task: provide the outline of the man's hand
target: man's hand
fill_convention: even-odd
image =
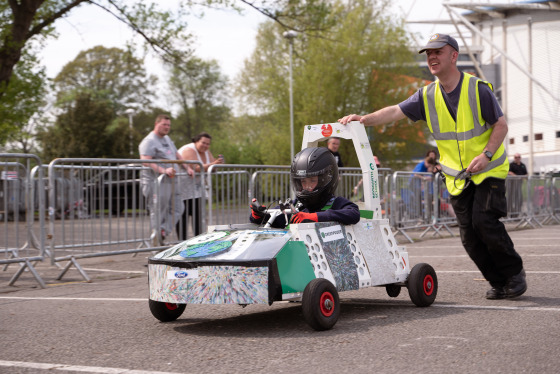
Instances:
[[[183,164],[184,167],[186,171],[189,176],[194,177],[195,172],[194,171],[188,164]]]
[[[294,214],[291,219],[291,223],[296,223],[314,222],[318,222],[318,218],[317,213],[311,213],[299,212],[295,214]]]
[[[476,173],[482,171],[488,165],[489,161],[488,159],[484,154],[480,154],[472,160],[468,167],[466,171],[470,173]]]
[[[360,121],[362,117],[358,115],[354,114],[350,114],[352,115],[343,116],[345,117],[338,119],[338,123],[339,122],[345,125],[352,121]]]
[[[164,168],[164,175],[165,173],[168,177],[173,178],[175,177],[176,172],[174,167]]]

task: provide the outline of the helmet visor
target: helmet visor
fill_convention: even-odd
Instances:
[[[333,177],[332,167],[329,166],[318,172],[308,173],[305,171],[299,172],[292,176],[292,181],[294,190],[296,193],[305,192],[309,193],[315,191],[319,191],[329,184]]]

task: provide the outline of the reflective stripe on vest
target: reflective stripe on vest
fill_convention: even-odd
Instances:
[[[490,161],[485,169],[476,173],[466,175],[462,172],[474,158],[482,153],[492,132],[492,126],[484,122],[480,113],[478,83],[488,84],[492,88],[490,84],[470,75],[465,73],[463,78],[456,119],[451,116],[443,98],[439,81],[434,82],[424,88],[423,92],[424,98],[424,105],[428,126],[438,146],[441,157],[440,162],[443,173],[447,175],[446,184],[449,191],[452,195],[457,195],[461,192],[464,185],[464,177],[470,177],[474,183],[478,184],[488,177],[506,178],[509,166],[503,143],[497,150],[494,158]],[[459,178],[455,179],[459,174]]]

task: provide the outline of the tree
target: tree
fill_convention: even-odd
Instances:
[[[158,6],[167,2],[136,0],[8,0],[0,2],[0,107],[10,108],[14,103],[14,97],[7,94],[14,75],[14,70],[22,58],[33,57],[32,47],[38,47],[49,39],[56,37],[54,26],[57,21],[71,16],[71,11],[80,6],[95,7],[103,9],[128,26],[144,40],[144,49],[152,51],[164,61],[172,65],[188,59],[192,53],[191,44],[191,36],[187,31],[186,14],[207,7],[221,7],[241,10],[237,4],[241,3],[288,27],[303,31],[313,32],[316,28],[318,18],[327,13],[329,8],[327,0],[308,0],[301,2],[290,0],[261,0],[253,1],[243,0],[239,1],[231,0],[177,0],[177,8],[170,10],[163,10]],[[5,130],[0,138],[0,145],[4,144],[8,134],[16,129],[3,123],[1,130]],[[25,117],[19,117],[17,123],[25,123]],[[5,112],[0,112],[0,118],[5,117]],[[36,72],[38,79],[42,76]]]
[[[128,134],[128,122],[122,121],[113,125],[115,115],[111,102],[105,99],[95,97],[93,93],[80,93],[74,101],[66,103],[62,114],[58,116],[54,126],[41,128],[37,136],[42,149],[42,159],[49,160],[60,157],[71,158],[84,157],[91,158],[114,157],[128,157],[128,142],[122,140],[126,138],[123,133]]]
[[[147,77],[142,61],[135,57],[130,49],[124,50],[117,48],[108,48],[101,46],[97,46],[88,50],[80,52],[74,60],[65,65],[54,80],[58,100],[62,102],[73,99],[77,94],[85,92],[93,92],[95,96],[106,97],[114,106],[115,110],[123,110],[130,102],[139,103],[146,107],[151,101],[152,94],[149,88],[155,83],[156,77]]]
[[[45,76],[44,69],[38,66],[38,61],[31,55],[23,59],[16,65],[13,76],[2,100],[0,100],[0,145],[4,144],[8,141],[18,152],[27,153],[33,149],[34,123],[40,121],[39,109],[45,105],[45,97],[48,83]]]
[[[226,94],[227,78],[221,74],[218,64],[215,60],[207,61],[194,57],[185,63],[186,69],[178,69],[176,65],[172,69],[169,84],[172,101],[180,106],[180,111],[174,123],[173,137],[188,143],[192,137],[202,131],[211,132],[218,129],[220,124],[229,117],[230,111],[227,105]]]
[[[409,72],[412,55],[408,48],[403,27],[387,12],[388,0],[357,0],[353,1],[334,1],[327,22],[333,25],[330,29],[314,35],[304,34],[294,40],[293,76],[295,145],[299,148],[303,125],[334,122],[343,115],[350,113],[366,113],[404,99],[409,95],[408,90],[399,90],[398,80]],[[245,107],[254,110],[250,103],[259,103],[259,114],[265,114],[275,122],[271,127],[264,126],[261,135],[265,140],[263,146],[267,149],[275,148],[280,153],[274,161],[284,164],[289,163],[289,129],[288,68],[289,64],[288,43],[282,36],[283,29],[277,24],[268,22],[260,26],[255,53],[247,60],[237,83],[237,93],[244,101]],[[407,152],[414,148],[402,138],[397,137],[398,141],[376,130],[373,145],[374,152],[382,149],[381,145],[388,141],[394,146],[383,148],[383,160],[411,157]],[[347,165],[358,165],[353,147],[342,147],[341,151]],[[403,135],[405,131],[413,132],[409,139],[417,138],[418,127],[411,129],[409,123],[392,136]]]
[[[171,11],[160,10],[155,2],[117,0],[9,0],[0,4],[0,86],[0,99],[11,78],[14,67],[19,61],[26,45],[35,39],[53,37],[53,26],[56,21],[69,15],[73,9],[79,6],[97,6],[112,14],[120,21],[127,25],[144,39],[146,48],[150,48],[165,61],[172,63],[185,58],[189,53],[191,35],[185,32],[187,24],[184,17],[190,9],[198,5],[231,7],[238,10],[234,0],[208,0],[202,1],[184,0],[178,2],[178,8]],[[314,29],[307,25],[310,13],[317,19],[328,12],[327,0],[309,0],[302,2],[295,2],[291,0],[264,0],[254,1],[242,0],[241,2],[283,25],[295,28],[301,31]]]

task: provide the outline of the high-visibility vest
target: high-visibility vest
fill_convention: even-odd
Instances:
[[[478,84],[487,84],[492,90],[492,85],[471,75],[464,73],[460,96],[457,111],[457,122],[453,119],[445,103],[438,80],[423,88],[423,100],[428,126],[436,142],[440,155],[440,162],[442,171],[446,177],[446,186],[451,195],[457,195],[461,193],[465,185],[465,170],[473,159],[483,152],[493,130],[490,124],[486,123],[482,117],[479,99]],[[473,183],[479,184],[488,177],[493,177],[505,179],[509,170],[509,165],[504,145],[502,143],[485,169],[469,176]]]

